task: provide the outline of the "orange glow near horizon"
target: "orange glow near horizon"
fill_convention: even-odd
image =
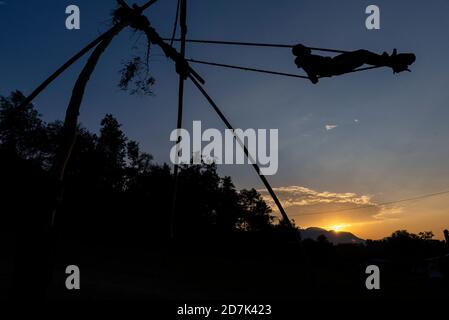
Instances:
[[[398,230],[406,230],[411,233],[417,234],[426,231],[432,231],[436,239],[444,239],[443,230],[449,228],[449,197],[440,195],[421,199],[417,201],[405,201],[387,205],[380,204],[390,199],[397,199],[406,198],[414,194],[425,194],[427,191],[409,191],[403,194],[396,194],[390,193],[376,199],[371,195],[344,192],[340,193],[316,190],[299,186],[287,186],[275,188],[289,216],[294,220],[296,225],[302,228],[316,227],[337,232],[349,232],[363,239],[380,239],[391,236],[392,233]],[[264,198],[273,210],[274,215],[278,215],[278,211],[267,191],[261,190]]]
[[[336,231],[334,232],[347,231],[349,230],[347,228],[351,226],[350,224],[341,223],[339,224],[331,225],[323,228],[330,231],[331,230]]]

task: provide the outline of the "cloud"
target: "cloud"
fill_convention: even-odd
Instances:
[[[0,5],[5,5],[8,4],[4,1],[0,1]]]
[[[355,193],[338,193],[325,191],[321,192],[306,187],[298,186],[289,186],[285,187],[272,188],[282,200],[284,207],[299,206],[308,206],[320,204],[349,204],[366,206],[367,205],[374,205],[371,201],[371,197],[367,195],[358,195]],[[272,202],[271,197],[264,197],[268,202]],[[263,194],[268,196],[267,192],[263,190],[258,190]]]
[[[373,218],[377,220],[393,220],[399,219],[399,218],[402,214],[404,210],[404,208],[399,206],[385,207],[387,206],[381,206],[379,207],[379,211],[377,214],[373,215]]]
[[[386,220],[395,220],[400,218],[403,208],[398,206],[384,206],[375,202],[370,195],[359,194],[351,192],[341,193],[325,191],[319,191],[301,186],[285,186],[283,187],[273,188],[284,208],[288,208],[293,218],[297,218],[301,217],[314,220],[318,219],[321,220],[339,216],[349,222],[354,223],[371,223],[380,222]],[[258,190],[264,199],[270,206],[275,213],[278,211],[274,202],[266,190]]]
[[[325,129],[328,131],[332,130],[338,127],[338,125],[327,124],[326,126],[325,124]]]

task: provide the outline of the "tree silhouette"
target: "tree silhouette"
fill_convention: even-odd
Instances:
[[[100,134],[97,145],[97,150],[101,158],[102,167],[101,170],[101,174],[104,179],[103,183],[114,190],[121,191],[124,186],[124,176],[123,172],[125,165],[125,157],[127,153],[127,139],[122,131],[118,122],[112,115],[108,114],[101,122],[101,126]]]
[[[271,227],[274,217],[270,215],[272,211],[270,207],[264,201],[261,196],[254,188],[250,190],[241,190],[240,195],[239,204],[244,208],[243,218],[241,222],[241,226],[244,230],[253,231],[263,231],[267,228]]]
[[[217,205],[216,222],[219,232],[226,234],[228,234],[235,230],[239,223],[242,218],[243,211],[239,204],[239,195],[235,188],[234,184],[232,182],[231,178],[227,176],[227,177],[222,178],[219,191],[220,195]]]
[[[0,142],[4,148],[16,153],[21,157],[25,159],[38,159],[44,156],[41,151],[45,145],[45,132],[43,123],[33,105],[28,105],[22,106],[22,102],[25,100],[25,96],[19,91],[14,91],[7,97],[0,97]]]

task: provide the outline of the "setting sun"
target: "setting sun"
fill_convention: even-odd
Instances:
[[[326,227],[326,229],[336,231],[334,232],[338,232],[343,231],[343,229],[350,226],[349,224],[335,224],[337,225],[332,225],[328,227]]]

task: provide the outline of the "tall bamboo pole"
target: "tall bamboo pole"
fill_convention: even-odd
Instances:
[[[173,240],[175,234],[176,212],[177,193],[178,193],[179,166],[177,162],[179,154],[179,145],[181,141],[181,137],[178,137],[176,147],[176,151],[174,169],[174,183],[172,209],[170,220],[170,236]],[[187,29],[187,0],[180,0],[180,9],[181,41],[180,54],[183,60],[185,58],[185,49]],[[182,126],[183,111],[184,93],[184,89],[185,79],[184,75],[180,74],[179,77],[178,102],[178,108],[177,127],[178,133]]]

